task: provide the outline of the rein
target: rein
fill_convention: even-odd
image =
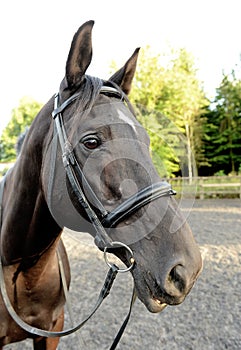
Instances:
[[[107,274],[102,288],[100,292],[96,303],[93,309],[89,315],[82,321],[77,325],[71,328],[67,329],[63,331],[48,331],[35,327],[31,326],[21,319],[15,311],[10,301],[6,290],[6,286],[4,282],[3,268],[2,263],[0,258],[0,287],[3,299],[6,307],[9,313],[15,322],[23,329],[29,333],[44,337],[54,338],[57,337],[61,337],[72,334],[84,326],[84,325],[94,314],[98,309],[102,303],[105,298],[109,295],[110,291],[117,274],[120,270],[116,265],[112,264]],[[131,306],[134,302],[135,298],[135,293],[134,290],[131,301]],[[61,278],[63,277],[62,272],[60,267]],[[125,320],[123,324],[129,322]],[[115,349],[115,347],[111,347],[111,349]],[[129,320],[129,313],[127,317]]]
[[[172,190],[171,185],[164,181],[148,186],[129,198],[112,211],[108,212],[99,200],[92,189],[82,171],[75,156],[73,147],[68,139],[64,125],[62,113],[69,105],[79,97],[79,92],[73,95],[59,106],[59,94],[55,94],[54,107],[52,115],[54,120],[62,153],[63,164],[74,195],[78,202],[82,206],[95,229],[96,235],[95,239],[97,246],[103,248],[105,261],[109,267],[109,270],[95,306],[90,314],[82,321],[77,325],[69,329],[58,332],[48,331],[33,327],[28,324],[21,319],[14,310],[8,297],[4,280],[3,269],[2,263],[0,258],[0,288],[5,305],[10,315],[19,326],[29,333],[45,337],[60,337],[68,335],[77,331],[90,319],[100,306],[109,293],[118,272],[129,272],[134,266],[135,262],[134,255],[131,249],[124,243],[111,240],[105,229],[116,227],[119,223],[145,205],[160,197],[174,195],[176,192]],[[116,248],[121,247],[127,250],[129,257],[129,267],[121,269],[108,261],[107,254],[108,248]],[[135,288],[134,287],[128,313],[110,349],[111,350],[115,349],[121,337],[130,318],[132,307],[136,298]],[[125,94],[113,83],[113,87],[107,86],[102,86],[99,93],[108,94],[120,97],[124,100],[132,111],[132,108]],[[69,308],[68,293],[61,261],[59,256],[59,266],[62,283],[68,308]],[[87,188],[88,195],[92,200],[100,213],[100,219],[92,208],[82,189]],[[4,183],[4,179],[0,185],[0,228],[1,226],[1,212]]]
[[[20,318],[13,307],[7,293],[3,270],[3,266],[0,251],[0,289],[5,306],[13,320],[23,329],[28,333],[44,337],[53,338],[66,336],[74,333],[84,326],[87,321],[92,317],[101,305],[105,298],[109,295],[110,291],[118,272],[124,273],[130,271],[134,264],[134,259],[133,254],[130,248],[121,242],[112,242],[112,246],[121,246],[125,248],[130,252],[131,256],[130,260],[131,264],[128,268],[122,269],[108,261],[107,254],[107,246],[104,251],[104,258],[106,263],[109,267],[109,270],[106,276],[104,283],[100,292],[96,303],[93,309],[88,316],[75,326],[62,331],[49,331],[31,326]],[[135,290],[133,287],[133,290],[128,313],[109,350],[113,350],[116,348],[129,320],[136,297]],[[67,305],[70,316],[72,319],[72,311],[69,299],[67,286],[64,272],[63,263],[57,250],[60,275]],[[6,174],[0,183],[0,227],[1,229],[2,217],[2,204]]]

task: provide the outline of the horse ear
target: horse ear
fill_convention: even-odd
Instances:
[[[66,77],[68,88],[72,89],[76,89],[78,88],[87,69],[91,61],[92,57],[92,40],[91,36],[92,30],[94,23],[94,21],[88,21],[81,26],[76,33],[73,38],[66,65]]]
[[[125,92],[123,93],[129,94],[131,87],[132,81],[135,73],[137,62],[137,60],[140,48],[137,48],[134,52],[133,54],[122,68],[113,75],[111,77],[109,80],[114,82]]]

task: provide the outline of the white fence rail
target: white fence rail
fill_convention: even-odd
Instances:
[[[186,177],[171,178],[168,180],[172,185],[175,190],[180,194],[194,196],[201,199],[210,198],[225,198],[223,197],[241,198],[241,176],[214,176],[210,177],[195,177],[191,179]]]

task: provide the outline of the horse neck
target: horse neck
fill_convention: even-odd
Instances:
[[[1,247],[3,260],[8,264],[24,259],[26,264],[30,264],[37,259],[52,246],[62,231],[53,218],[46,203],[42,189],[41,179],[42,149],[45,142],[45,136],[50,127],[51,117],[43,119],[44,110],[36,118],[34,124],[30,130],[24,147],[14,167],[7,177],[6,180],[3,201],[3,213],[1,233],[2,239]]]

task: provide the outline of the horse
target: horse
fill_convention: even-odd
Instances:
[[[65,295],[59,265],[58,255],[62,262],[67,288],[70,284],[70,268],[65,248],[61,239],[61,234],[65,226],[80,232],[87,231],[94,237],[96,246],[107,254],[112,253],[120,259],[133,276],[136,295],[151,313],[161,312],[167,305],[181,304],[192,288],[202,269],[202,261],[199,249],[188,223],[183,217],[169,185],[161,180],[153,164],[150,154],[150,144],[148,134],[136,119],[134,110],[128,98],[136,68],[139,48],[135,50],[124,66],[107,80],[91,77],[85,73],[92,60],[92,29],[95,21],[88,21],[82,25],[74,35],[66,63],[65,76],[60,85],[58,94],[52,96],[37,115],[28,131],[15,164],[1,182],[1,237],[0,246],[3,281],[9,301],[19,318],[32,327],[51,332],[62,332],[64,325],[64,315]],[[7,344],[32,338],[34,350],[56,350],[60,337],[50,337],[33,334],[16,323],[5,300],[1,288],[0,303],[0,350]]]

